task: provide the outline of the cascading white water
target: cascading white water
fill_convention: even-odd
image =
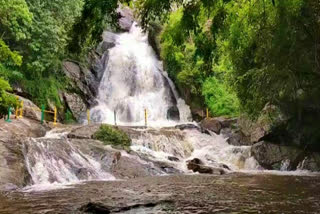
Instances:
[[[196,158],[201,159],[205,165],[213,167],[220,167],[223,165],[227,165],[232,170],[257,170],[261,168],[255,159],[251,155],[251,147],[247,146],[235,146],[229,145],[223,137],[223,136],[212,133],[210,135],[202,133],[196,129],[181,131],[174,128],[171,132],[159,130],[157,134],[152,134],[145,132],[141,132],[141,135],[137,138],[133,140],[133,145],[131,149],[153,160],[166,162],[171,165],[185,172],[188,172],[186,161]],[[173,156],[180,160],[178,161],[169,161],[168,158]]]
[[[71,183],[89,180],[114,180],[115,178],[110,174],[104,170],[102,168],[101,164],[94,159],[89,155],[83,153],[71,144],[67,139],[61,140],[50,138],[44,138],[34,139],[32,138],[24,144],[24,153],[26,166],[31,177],[33,185],[39,185],[62,184]]]
[[[116,35],[116,45],[109,50],[109,60],[99,87],[99,93],[97,99],[98,105],[91,110],[92,121],[114,124],[114,112],[116,112],[118,124],[140,125],[144,125],[144,111],[146,108],[148,115],[149,125],[153,125],[162,126],[168,124],[175,124],[169,122],[171,118],[169,111],[174,112],[180,116],[180,122],[187,122],[191,115],[189,107],[185,104],[183,100],[178,98],[177,94],[163,69],[162,63],[157,58],[152,48],[148,43],[148,35],[142,32],[142,30],[135,22],[131,28],[130,32]]]

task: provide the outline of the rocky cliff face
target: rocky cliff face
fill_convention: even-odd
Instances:
[[[115,34],[106,30],[102,36],[103,40],[98,46],[95,50],[91,51],[88,57],[89,66],[86,66],[76,61],[68,60],[64,61],[63,66],[63,70],[66,76],[70,81],[70,86],[68,92],[61,93],[61,97],[64,102],[66,106],[72,113],[75,119],[79,122],[85,115],[86,109],[87,109],[95,105],[96,103],[95,99],[98,93],[99,84],[103,76],[105,70],[108,63],[109,57],[109,49],[115,46]],[[130,8],[120,6],[117,11],[119,15],[119,23],[120,31],[123,32],[129,31],[134,21],[133,13]]]

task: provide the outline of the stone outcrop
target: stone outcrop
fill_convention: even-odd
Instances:
[[[252,152],[253,157],[257,160],[260,165],[266,169],[283,170],[295,170],[299,164],[299,163],[303,161],[305,156],[306,156],[305,152],[300,149],[294,147],[278,145],[263,141],[252,146],[251,152]]]
[[[13,189],[22,187],[26,185],[29,181],[29,175],[25,166],[24,157],[22,151],[23,144],[22,143],[26,138],[31,137],[43,137],[48,129],[47,127],[41,125],[39,121],[22,118],[18,120],[12,118],[12,122],[8,123],[1,120],[0,123],[0,189],[5,190]]]
[[[77,121],[80,121],[81,118],[85,117],[87,109],[87,107],[83,100],[80,96],[75,93],[64,93],[64,99],[68,107]]]
[[[131,27],[134,22],[134,18],[133,11],[128,7],[124,7],[126,6],[121,5],[117,10],[119,17],[119,26],[121,30],[125,31],[129,31]]]
[[[238,146],[245,146],[252,145],[251,140],[250,142],[250,137],[244,135],[240,129],[239,129],[226,128],[221,130],[221,134],[225,136],[227,138],[227,142],[231,145]]]
[[[20,140],[19,138],[13,138],[9,139],[0,139],[0,190],[10,190],[23,187],[27,184],[29,179],[29,175],[25,166]]]
[[[217,133],[215,134],[220,134],[221,128],[222,130],[222,126],[220,122],[221,121],[219,121],[214,118],[208,118],[204,119],[201,123],[201,127],[208,130]]]
[[[31,101],[27,99],[20,96],[14,95],[17,96],[20,101],[23,101],[23,116],[31,119],[40,121],[41,119],[41,111],[39,107],[37,106]]]
[[[221,117],[218,117],[214,118],[206,118],[203,120],[202,120],[200,124],[202,128],[216,133],[216,134],[220,134],[221,130],[229,128],[230,129],[233,125],[237,123],[237,120],[235,119],[230,119]]]
[[[97,82],[92,72],[88,69],[79,65],[77,62],[69,61],[65,61],[63,64],[63,70],[66,76],[71,80],[70,82],[72,89],[79,92],[83,97],[83,102],[85,102],[89,104],[92,104],[97,92],[97,90],[93,87],[92,86],[97,84]]]

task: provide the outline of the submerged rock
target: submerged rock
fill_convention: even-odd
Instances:
[[[203,165],[204,164],[200,159],[196,158],[193,159],[187,162],[187,166],[189,170],[192,170],[194,172],[198,172],[202,174],[214,174],[219,175],[226,174],[226,171],[224,169],[220,168],[211,167]]]
[[[170,156],[168,156],[168,160],[176,162],[180,161],[180,159],[176,157]]]

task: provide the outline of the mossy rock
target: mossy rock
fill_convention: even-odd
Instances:
[[[130,150],[129,148],[131,144],[131,140],[127,134],[123,131],[117,128],[107,125],[101,125],[98,131],[95,132],[93,136],[94,139],[102,141],[105,145],[110,145],[115,148],[118,149],[123,149],[128,151]]]

